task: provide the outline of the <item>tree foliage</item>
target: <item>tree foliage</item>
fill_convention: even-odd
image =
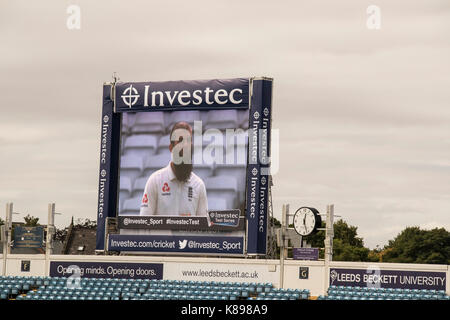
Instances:
[[[378,257],[371,255],[369,248],[364,247],[363,240],[357,233],[357,227],[349,225],[343,220],[341,219],[334,223],[333,255],[333,261],[369,261],[371,262],[378,261]],[[325,231],[321,230],[307,238],[307,242],[311,244],[312,247],[317,247],[322,248],[324,245],[325,235]],[[324,258],[324,252],[322,250],[319,257]],[[325,222],[322,222],[322,228],[325,228]]]
[[[24,217],[25,225],[25,226],[29,227],[33,227],[38,225],[39,218],[37,217],[32,216],[28,214],[28,215]]]
[[[430,230],[422,230],[418,227],[407,227],[392,240],[383,248],[378,247],[372,250],[363,246],[363,239],[357,236],[357,227],[351,226],[341,219],[334,224],[333,261],[355,261],[378,262],[407,263],[430,264],[450,264],[450,232],[442,228],[437,228]],[[315,234],[308,237],[307,241],[314,247],[324,247],[325,231],[320,231]],[[322,223],[322,227],[325,228],[325,223]],[[323,258],[323,252],[321,252],[321,258]]]
[[[405,263],[442,264],[450,264],[450,232],[449,232],[443,228],[435,228],[431,230],[423,230],[418,227],[407,227],[392,240],[390,240],[388,244],[381,253],[381,258],[383,262]]]

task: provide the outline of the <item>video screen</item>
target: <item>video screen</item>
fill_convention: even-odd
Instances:
[[[201,230],[205,223],[212,230],[219,227],[236,226],[243,219],[246,202],[246,176],[248,144],[249,110],[227,109],[229,110],[138,112],[122,113],[119,183],[118,212],[119,217],[143,217],[147,220],[122,219],[125,226],[130,220],[138,226],[140,221],[145,221],[146,227],[141,229],[158,229],[195,230],[195,222]],[[189,218],[205,217],[198,221]],[[172,218],[163,220],[158,217]]]

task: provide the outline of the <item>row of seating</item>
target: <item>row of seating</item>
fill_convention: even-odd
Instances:
[[[195,281],[161,280],[139,279],[89,279],[83,278],[76,281],[70,278],[46,277],[0,277],[0,284],[1,299],[34,300],[240,300],[244,299],[273,300],[296,300],[309,298],[309,291],[296,289],[277,289],[270,283]]]
[[[125,156],[121,157],[120,174],[126,177],[130,180],[132,184],[138,177],[147,178],[153,173],[158,170],[166,167],[170,163],[171,159],[170,155],[166,155],[164,156],[159,156],[149,157],[144,160],[134,156]],[[218,164],[220,163],[208,164],[204,163],[200,164],[193,163],[193,172],[198,176],[204,180],[209,177],[226,175],[230,175],[238,178],[242,178],[242,170],[245,177],[246,161],[241,161],[241,163],[226,163]]]
[[[393,288],[362,287],[341,286],[330,286],[326,296],[320,295],[317,300],[450,300],[450,296],[447,296],[444,290],[411,289]]]
[[[223,132],[213,132],[201,135],[199,142],[196,134],[192,139],[194,150],[193,152],[202,152],[202,154],[210,155],[214,155],[219,158],[227,153],[236,152],[245,150],[248,144],[248,132],[243,130],[237,130],[229,133]],[[161,136],[157,134],[122,134],[122,155],[136,155],[142,157],[159,154],[170,154],[170,135],[168,134]],[[220,154],[215,155],[215,152],[220,152]]]
[[[247,129],[249,124],[249,110],[231,110],[195,111],[152,112],[130,113],[123,113],[122,120],[122,132],[139,133],[169,133],[175,123],[182,121],[189,122],[193,127],[194,121],[202,121],[203,130],[213,129],[240,128]]]
[[[144,285],[162,287],[185,286],[222,287],[231,287],[236,286],[249,287],[253,286],[258,287],[264,287],[273,288],[273,284],[269,283],[237,282],[211,281],[174,280],[164,280],[141,278],[143,279],[113,278],[85,278],[81,277],[79,282],[82,284],[97,285],[101,286],[106,285],[116,285],[137,286]],[[71,280],[65,277],[35,276],[24,277],[22,276],[0,276],[0,284],[6,283],[10,284],[31,283],[39,286],[60,285],[64,285],[71,281]]]
[[[338,291],[343,292],[366,292],[389,293],[414,293],[435,294],[445,294],[444,290],[415,289],[399,288],[392,288],[370,287],[363,287],[343,286],[330,286],[327,292],[334,292]]]
[[[365,297],[347,296],[349,295],[343,296],[336,295],[320,296],[319,295],[318,300],[376,300],[380,301],[385,300],[446,300],[450,300],[450,296],[436,297],[425,295],[407,295],[409,296],[393,294],[388,296],[375,296]]]

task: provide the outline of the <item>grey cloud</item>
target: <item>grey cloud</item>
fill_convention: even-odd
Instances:
[[[79,32],[66,29],[66,1],[2,1],[0,12],[0,38],[2,45],[0,65],[0,105],[4,115],[0,120],[0,205],[13,200],[18,210],[39,216],[45,223],[47,203],[53,201],[64,215],[57,218],[60,225],[68,224],[71,216],[95,219],[100,138],[101,91],[102,83],[110,80],[113,71],[117,71],[123,81],[222,78],[261,75],[274,76],[274,127],[280,130],[280,170],[274,177],[275,186],[273,192],[275,214],[279,219],[282,203],[289,202],[294,207],[312,205],[324,210],[327,203],[333,203],[346,220],[357,226],[368,245],[384,244],[405,226],[411,224],[448,226],[450,222],[448,193],[450,189],[448,163],[450,157],[449,102],[450,66],[450,6],[448,1],[376,1],[382,12],[382,30],[372,32],[366,28],[366,7],[373,3],[356,0],[337,3],[332,1],[312,2],[286,1],[281,5],[268,1],[229,1],[225,2],[195,1],[80,1],[82,24]]]

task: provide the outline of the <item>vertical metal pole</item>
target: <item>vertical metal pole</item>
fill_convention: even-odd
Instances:
[[[2,253],[3,258],[3,262],[2,275],[4,276],[6,275],[7,259],[8,252],[9,236],[9,230],[8,232],[9,226],[9,220],[12,204],[7,202],[6,207],[5,217],[4,234],[5,238],[3,240],[3,255]]]
[[[329,286],[329,282],[330,262],[332,261],[333,249],[334,227],[334,205],[332,204],[327,206],[326,222],[325,241],[325,270],[324,293]]]
[[[54,224],[55,207],[55,203],[51,203],[49,204],[48,205],[48,215],[47,232],[46,241],[45,262],[45,270],[46,276],[49,276],[49,262],[50,256],[53,252],[53,243],[52,239]]]
[[[3,242],[3,250],[2,255],[3,260],[2,275],[5,276],[6,276],[6,271],[7,253],[7,245],[6,234],[6,230],[7,226],[5,224],[4,228],[5,232],[5,238]]]
[[[11,250],[12,232],[12,223],[13,217],[12,219],[13,211],[13,203],[9,203],[8,205],[7,203],[6,221],[5,223],[7,227],[6,233],[7,231],[7,251],[6,249],[7,254],[11,254]]]
[[[7,203],[6,206],[6,216],[4,228],[5,232],[5,238],[3,244],[3,268],[2,273],[4,276],[7,275],[7,257],[10,253],[11,242],[12,226],[13,203]]]
[[[282,224],[280,229],[281,229],[280,250],[280,288],[284,288],[284,270],[285,250],[285,245],[286,225],[286,221],[288,216],[289,208],[289,204],[285,204],[282,208]]]

